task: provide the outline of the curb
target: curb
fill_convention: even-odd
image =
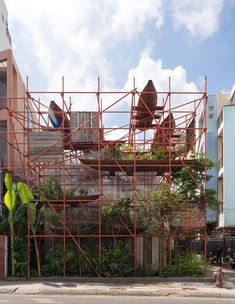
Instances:
[[[63,295],[70,296],[74,295],[81,296],[123,296],[146,297],[170,297],[172,296],[177,297],[212,298],[229,298],[227,299],[235,298],[235,293],[224,292],[226,293],[215,291],[217,292],[212,292],[197,290],[193,292],[186,292],[182,290],[167,289],[167,290],[144,291],[126,290],[109,290],[105,291],[97,289],[91,290],[65,290],[61,289],[61,290],[40,290],[34,293],[28,292],[30,293],[21,293],[20,290],[16,290],[13,294],[17,294],[18,295],[22,294],[33,295]]]
[[[134,283],[143,284],[165,283],[170,282],[190,282],[194,283],[197,282],[202,283],[206,282],[210,283],[214,280],[210,277],[169,277],[165,278],[157,276],[158,277],[139,277],[105,278],[83,277],[42,277],[38,278],[38,277],[28,279],[20,277],[19,278],[13,277],[8,277],[4,282],[23,283],[27,284],[33,282],[41,283],[46,282],[64,282],[85,283],[95,283],[100,284],[98,283],[111,284],[136,284]]]

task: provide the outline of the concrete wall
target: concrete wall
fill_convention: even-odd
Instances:
[[[223,108],[223,106],[230,104],[231,100],[230,102],[230,95],[229,93],[225,94],[226,93],[221,93],[217,95],[217,119],[220,114]]]
[[[217,163],[218,157],[217,148],[218,144],[217,127],[217,95],[209,95],[207,100],[206,119],[206,126],[207,130],[206,135],[206,143],[205,142],[205,138],[204,134],[201,135],[200,140],[200,145],[196,148],[200,153],[204,153],[205,147],[206,144],[206,149],[207,158]],[[216,167],[208,171],[207,173],[212,176],[211,180],[207,182],[206,187],[217,191],[218,173],[218,168]],[[207,208],[207,223],[211,223],[217,221],[217,211]],[[202,108],[198,117],[197,126],[202,129],[203,126],[203,118],[204,112]],[[200,131],[197,131],[197,136],[199,136]]]
[[[18,69],[13,56],[11,48],[10,49],[0,52],[0,61],[6,63],[5,67],[1,68],[1,72],[4,69],[7,75],[7,107],[12,110],[12,117],[10,117],[9,112],[4,109],[0,110],[0,124],[6,124],[8,133],[6,138],[8,143],[7,148],[7,163],[3,163],[11,170],[18,171],[15,175],[22,175],[22,167],[26,162],[25,158],[21,155],[27,153],[26,149],[25,149],[27,140],[26,135],[23,134],[23,126],[26,122],[23,121],[22,117],[24,114],[24,100],[26,97],[25,86]],[[21,154],[18,152],[21,151]]]
[[[217,96],[215,95],[211,95],[209,96],[208,97],[206,119],[207,126],[206,141],[206,146],[207,158],[208,158],[216,163],[218,159],[217,150],[218,143],[217,128]],[[218,169],[219,168],[215,167],[210,170],[209,169],[207,173],[212,176],[211,180],[207,182],[206,188],[213,189],[217,192],[218,174]],[[217,211],[209,208],[207,208],[207,222],[215,222],[217,219]]]
[[[11,48],[11,40],[8,28],[8,14],[6,6],[4,0],[0,0],[0,51],[5,50]]]
[[[136,251],[137,264],[139,264],[142,266],[147,267],[152,266],[155,270],[159,270],[160,265],[165,268],[167,261],[167,244],[166,239],[160,238],[156,236],[137,236]]]
[[[224,220],[224,226],[226,227],[231,226],[235,226],[235,138],[234,134],[235,126],[235,106],[226,106],[223,110],[224,121],[223,136],[224,141],[223,146],[224,153],[223,154],[224,171],[223,178],[223,201],[224,203],[223,208],[224,216],[223,214]]]

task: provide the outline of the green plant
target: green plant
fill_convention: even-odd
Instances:
[[[63,275],[64,263],[64,248],[62,243],[57,243],[54,245],[53,243],[52,245],[45,255],[44,258],[42,269],[42,274],[45,276],[61,276]],[[67,265],[67,274],[70,275],[78,275],[78,261],[76,253],[76,251],[73,247],[68,244],[66,244],[66,248],[65,261]]]
[[[64,193],[63,189],[62,189],[61,185],[57,179],[53,177],[50,177],[42,181],[32,189],[33,194],[36,200],[43,201],[45,200],[45,198],[49,200],[58,200],[63,199]]]
[[[107,248],[105,244],[102,245],[102,253],[101,260],[99,260],[98,249],[98,243],[95,241],[87,241],[83,248],[88,256],[90,260],[92,265],[97,269],[101,269],[102,276],[107,277],[117,277],[121,276],[124,277],[132,275],[134,270],[132,263],[132,250],[130,242],[124,242],[119,240],[113,242],[111,248]],[[95,271],[91,269],[90,265],[84,257],[85,256],[81,256],[81,260],[82,274],[88,276],[93,276]]]
[[[163,276],[197,276],[202,275],[205,271],[206,263],[205,259],[202,258],[194,255],[190,253],[186,254],[188,255],[182,256],[176,256],[175,260],[174,260],[172,265],[168,265],[161,274]]]
[[[88,191],[82,188],[80,188],[79,191],[79,195],[82,196],[86,196],[88,193]]]
[[[114,225],[119,222],[124,222],[128,225],[130,225],[132,221],[132,214],[131,199],[121,198],[118,200],[113,204],[108,205],[102,207],[102,216],[105,226],[106,224],[107,233],[110,226],[112,227],[112,233],[115,234],[113,230]]]
[[[166,148],[164,147],[159,147],[157,148],[156,148],[151,152],[153,156],[154,159],[157,160],[163,160],[168,158],[168,154]]]
[[[28,261],[27,260],[27,237],[22,235],[18,235],[15,237],[14,246],[14,255],[16,263],[15,266],[15,271],[16,269],[15,275],[18,277],[26,276],[27,274]]]
[[[10,229],[11,247],[11,267],[12,275],[15,276],[15,264],[16,264],[14,247],[15,235],[14,225],[15,219],[16,213],[15,215],[16,197],[14,187],[12,182],[12,178],[10,174],[6,172],[4,179],[5,184],[7,189],[7,191],[4,197],[4,202],[8,210],[8,216],[7,218]]]
[[[105,160],[116,159],[121,159],[122,151],[122,145],[118,144],[114,145],[104,145],[101,152],[101,158]]]
[[[166,228],[165,224],[170,222],[172,215],[173,211],[176,210],[179,205],[183,205],[184,201],[184,197],[180,194],[174,190],[170,189],[169,185],[163,182],[156,191],[152,192],[150,198],[146,198],[143,193],[136,193],[135,196],[138,202],[138,207],[136,211],[137,216],[145,229],[146,233],[156,233],[159,235],[167,235],[168,231]]]
[[[185,197],[185,200],[193,200],[197,201],[202,204],[206,202],[208,206],[216,210],[220,202],[216,198],[216,192],[212,189],[208,189],[204,190],[204,182],[211,180],[211,175],[207,174],[205,169],[209,170],[213,168],[216,164],[212,161],[208,159],[205,159],[202,154],[197,158],[195,154],[191,154],[191,162],[189,166],[182,167],[178,172],[173,172],[173,176],[174,180],[173,184],[178,193],[179,193]]]
[[[17,185],[18,193],[21,201],[23,205],[26,205],[29,210],[30,216],[30,227],[33,234],[34,241],[37,260],[37,267],[38,275],[41,276],[41,267],[39,249],[37,240],[36,236],[37,228],[41,218],[41,216],[45,214],[45,207],[41,206],[37,213],[37,205],[38,203],[34,201],[34,197],[32,193],[27,184],[22,182],[18,182]]]

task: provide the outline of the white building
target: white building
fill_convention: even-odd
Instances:
[[[4,0],[0,0],[0,51],[1,51],[12,48],[11,43],[11,37],[8,28],[8,14],[6,6]]]

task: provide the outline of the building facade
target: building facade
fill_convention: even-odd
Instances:
[[[234,86],[230,94],[220,94],[218,97],[218,161],[219,165],[218,178],[218,199],[223,202],[219,211],[218,226],[221,230],[225,230],[227,233],[235,231],[235,190],[234,183],[235,161],[234,155],[235,143],[234,133],[235,125],[235,120],[234,91],[235,87]]]
[[[8,14],[6,6],[4,0],[0,0],[0,51],[6,50],[7,49],[11,49],[12,45],[10,33],[8,27]]]
[[[207,128],[206,137],[206,141],[202,136],[198,149],[199,153],[207,152],[207,158],[218,164],[218,165],[207,172],[207,174],[211,175],[211,179],[206,183],[206,188],[215,190],[217,194],[217,199],[221,202],[218,211],[208,208],[207,209],[207,224],[209,233],[214,230],[215,235],[220,238],[235,234],[235,190],[234,183],[235,161],[234,155],[235,147],[235,139],[234,135],[235,123],[235,84],[230,93],[220,93],[216,95],[209,95],[206,107],[206,124]],[[198,126],[202,125],[203,117],[199,114],[198,121]]]

